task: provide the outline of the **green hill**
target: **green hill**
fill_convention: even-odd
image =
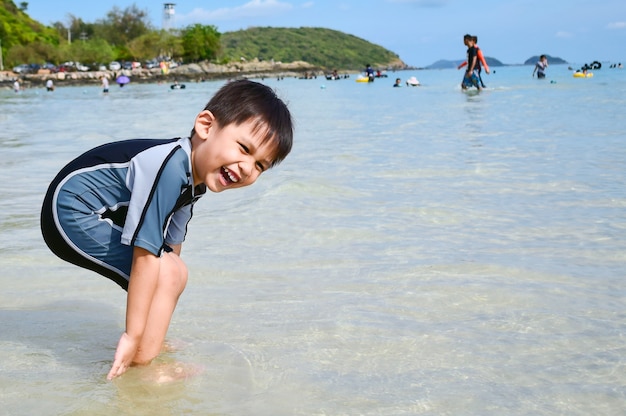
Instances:
[[[553,57],[549,55],[545,55],[548,60],[549,64],[567,64],[567,61],[564,60],[558,57]],[[538,60],[539,60],[540,56],[536,55],[538,56],[533,56],[527,59],[524,63],[524,65],[535,65]]]
[[[0,38],[2,41],[2,47],[5,52],[13,46],[22,45],[37,42],[58,44],[58,36],[56,30],[45,26],[29,17],[25,11],[17,7],[13,1],[9,0],[0,0]]]
[[[115,8],[107,15],[110,21],[112,12],[118,13],[113,17],[128,18],[123,27],[142,26],[143,31],[122,42],[112,40],[109,35],[118,33],[119,28],[110,22],[87,23],[75,17],[72,23],[72,30],[89,33],[87,42],[73,43],[66,42],[62,34],[71,29],[59,21],[49,28],[29,17],[27,2],[18,3],[19,8],[13,0],[0,0],[0,37],[5,66],[27,63],[62,62],[66,60],[103,63],[110,60],[92,56],[92,49],[102,50],[115,48],[113,59],[135,60],[152,58],[162,50],[168,50],[173,59],[185,58],[187,45],[181,40],[189,28],[183,29],[166,40],[172,41],[163,47],[164,33],[145,27],[145,15],[134,7],[123,11]],[[272,61],[287,63],[302,61],[320,69],[361,70],[368,64],[375,68],[402,68],[406,67],[397,54],[358,37],[331,29],[307,27],[293,28],[255,27],[216,35],[220,43],[215,47],[219,63],[239,62],[242,57],[248,60]]]
[[[334,68],[360,70],[370,63],[373,67],[406,67],[398,55],[384,48],[352,35],[330,29],[305,27],[295,28],[256,27],[244,30],[223,33],[221,37],[222,50],[220,55],[223,61],[237,61],[242,57],[248,60],[256,58],[266,61],[272,60],[286,62],[304,61],[316,66],[328,69]]]

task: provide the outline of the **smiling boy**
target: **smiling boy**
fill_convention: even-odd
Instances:
[[[88,151],[65,166],[52,182],[44,199],[41,215],[42,234],[49,248],[60,258],[76,265],[95,271],[112,280],[127,291],[126,328],[119,341],[108,379],[121,375],[132,365],[147,364],[160,353],[177,301],[187,282],[188,271],[180,255],[194,203],[207,191],[220,192],[253,184],[263,172],[281,162],[291,151],[293,136],[293,123],[287,106],[269,87],[252,81],[241,80],[228,83],[219,90],[195,119],[191,137],[165,140],[139,139],[106,144]]]

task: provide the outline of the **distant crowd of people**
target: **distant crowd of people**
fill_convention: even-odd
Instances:
[[[480,90],[486,87],[482,77],[482,72],[483,68],[488,75],[491,71],[481,49],[478,45],[478,39],[476,35],[465,34],[463,37],[463,43],[467,47],[466,54],[466,60],[459,64],[457,69],[466,68],[462,78],[461,87],[464,90],[473,88]],[[545,79],[548,66],[548,60],[546,55],[542,54],[534,66],[532,76],[538,79]],[[387,77],[387,75],[379,70],[375,70],[368,64],[365,69],[365,75],[367,79],[363,78],[362,79],[369,82],[373,82],[375,78]],[[104,94],[109,93],[109,81],[108,77],[103,75],[101,78],[101,87]],[[336,69],[330,74],[326,75],[326,79],[335,80],[349,77],[349,75],[339,75]],[[411,77],[405,81],[407,86],[421,86],[420,82],[414,77]],[[46,90],[50,92],[55,91],[55,86],[52,79],[48,79],[45,84]],[[313,72],[305,72],[301,79],[316,79],[318,75]],[[16,79],[13,84],[14,91],[18,92],[23,88],[20,82],[20,79]],[[393,87],[398,87],[402,86],[402,82],[401,78],[396,78]],[[623,68],[622,63],[611,64],[609,68]],[[580,71],[576,71],[587,75],[587,64]],[[121,87],[125,84],[118,82]]]

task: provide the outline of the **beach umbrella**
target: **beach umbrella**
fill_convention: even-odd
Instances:
[[[130,82],[130,78],[128,76],[122,75],[116,79],[117,84],[123,85],[126,84]]]

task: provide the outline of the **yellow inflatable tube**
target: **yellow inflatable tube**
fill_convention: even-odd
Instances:
[[[576,78],[588,78],[593,77],[593,73],[589,72],[585,74],[581,72],[576,72],[572,75]]]

